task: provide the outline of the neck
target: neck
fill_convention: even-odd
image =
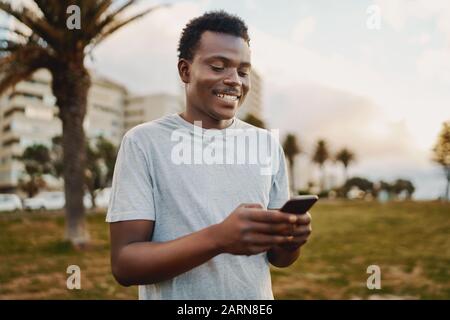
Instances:
[[[233,123],[233,119],[227,119],[223,120],[217,119],[212,116],[208,114],[195,109],[195,108],[186,107],[186,110],[180,114],[183,119],[193,124],[194,124],[194,121],[201,121],[202,128],[207,129],[224,129],[228,127]]]

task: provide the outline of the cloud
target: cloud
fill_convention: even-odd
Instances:
[[[423,159],[417,156],[418,151],[415,146],[413,137],[404,122],[392,122],[388,120],[374,103],[368,99],[348,92],[318,85],[306,84],[301,84],[272,92],[269,102],[276,109],[270,123],[273,128],[280,128],[281,133],[295,132],[303,142],[306,151],[310,152],[318,139],[324,139],[328,141],[333,153],[344,147],[348,147],[358,154],[358,158],[363,162],[375,158],[379,160],[398,160],[398,162],[409,162],[422,163]]]
[[[176,67],[177,59],[177,45],[182,29],[189,20],[202,13],[201,5],[193,2],[182,2],[167,8],[160,9],[120,30],[109,38],[94,51],[94,61],[89,64],[92,68],[125,84],[133,91],[141,94],[162,91],[178,93],[180,84]],[[139,8],[133,10],[138,12]],[[145,7],[149,7],[148,2]]]
[[[382,19],[397,31],[403,31],[408,24],[419,20],[423,21],[435,19],[437,31],[443,33],[446,37],[447,41],[450,41],[450,8],[447,0],[435,0],[431,1],[425,0],[398,0],[394,1],[390,0],[377,0],[376,2],[381,8]]]
[[[450,84],[450,46],[449,48],[437,49],[428,49],[423,52],[418,58],[416,64],[417,68],[421,75],[427,77],[431,80],[436,80],[445,82]]]
[[[430,41],[430,35],[427,33],[423,32],[416,36],[410,37],[409,42],[415,45],[418,45],[422,46],[427,45]]]
[[[309,16],[309,17],[300,20],[296,25],[293,30],[292,35],[292,40],[297,43],[304,43],[307,38],[312,34],[315,29],[316,25],[316,19],[313,17]]]

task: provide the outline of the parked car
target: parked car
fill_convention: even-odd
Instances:
[[[31,198],[25,199],[23,205],[24,209],[29,210],[58,210],[64,208],[65,202],[64,192],[57,191],[55,192],[42,192]]]
[[[22,203],[20,197],[15,194],[0,194],[0,212],[11,211],[15,211],[22,210]]]

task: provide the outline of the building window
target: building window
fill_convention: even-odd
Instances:
[[[8,139],[3,142],[3,146],[9,146],[20,142],[20,139],[16,137]]]
[[[104,112],[112,114],[119,116],[121,116],[121,113],[119,111],[115,110],[111,107],[103,105],[97,104],[93,104],[93,107],[98,110]]]
[[[11,99],[17,96],[21,97],[25,97],[31,99],[42,101],[43,99],[43,95],[31,93],[20,91],[16,91],[12,93],[11,93],[9,97],[9,99]]]
[[[50,84],[48,81],[37,79],[29,79],[24,82],[26,82],[35,84],[39,84],[46,85],[46,86]]]
[[[12,131],[11,130],[11,124],[6,124],[8,125],[4,126],[3,131],[4,133]]]
[[[23,113],[25,112],[25,108],[24,107],[20,107],[17,106],[13,107],[8,110],[4,113],[4,117],[6,118],[17,112]]]

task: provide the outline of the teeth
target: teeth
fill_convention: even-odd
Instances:
[[[223,94],[217,94],[218,97],[225,100],[230,101],[235,101],[239,98],[236,96],[229,95]]]

